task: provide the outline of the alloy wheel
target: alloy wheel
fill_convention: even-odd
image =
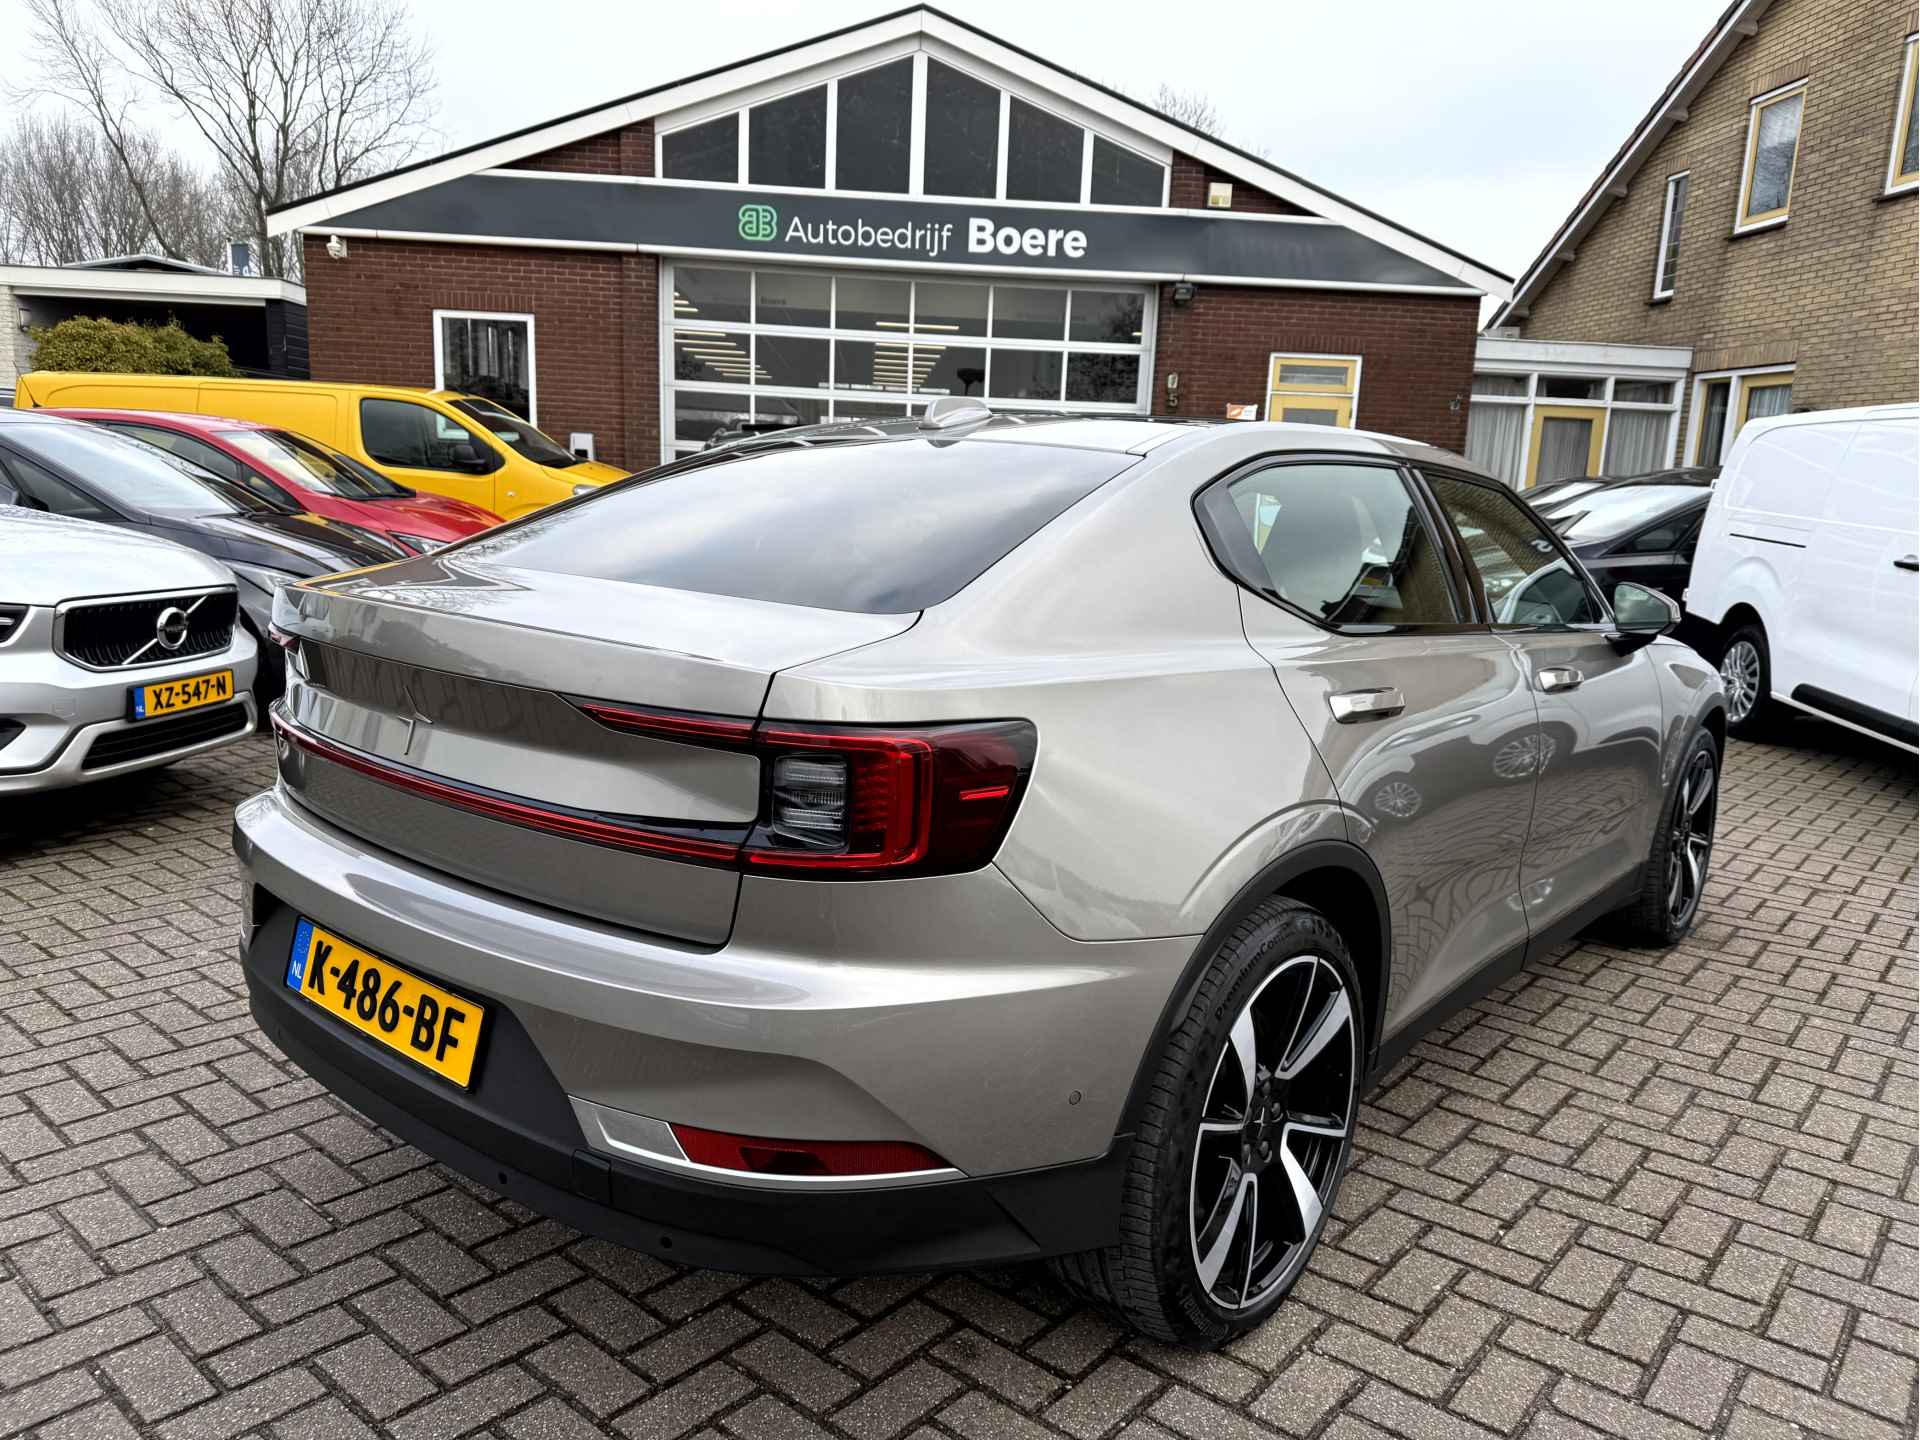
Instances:
[[[1215,1303],[1231,1311],[1254,1307],[1291,1279],[1305,1260],[1332,1197],[1354,1121],[1357,1038],[1355,1003],[1334,965],[1313,954],[1285,960],[1261,983],[1234,1023],[1209,1085],[1196,1139],[1189,1200],[1189,1242],[1201,1287]]]
[[[1751,640],[1739,639],[1728,646],[1720,662],[1720,672],[1727,695],[1729,723],[1738,724],[1748,718],[1759,698],[1762,664],[1757,646]]]
[[[1710,750],[1703,748],[1695,752],[1684,773],[1668,846],[1666,908],[1669,921],[1675,927],[1684,926],[1698,907],[1708,871],[1717,809],[1717,774],[1714,756]]]

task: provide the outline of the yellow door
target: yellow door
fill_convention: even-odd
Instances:
[[[1600,473],[1604,411],[1598,408],[1566,406],[1536,406],[1531,437],[1532,458],[1528,483],[1529,488],[1557,480],[1596,475]]]
[[[1357,397],[1359,360],[1352,357],[1275,355],[1271,358],[1266,411],[1266,420],[1350,428],[1354,422],[1354,408]]]
[[[361,396],[358,406],[361,458],[403,485],[459,499],[508,517],[528,507],[523,504],[508,505],[501,503],[515,487],[498,483],[511,477],[507,458],[489,437],[430,404],[387,396]]]

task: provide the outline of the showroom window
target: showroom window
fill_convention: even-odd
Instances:
[[[1904,43],[1892,149],[1886,186],[1888,194],[1920,186],[1920,35],[1909,35]]]
[[[1806,90],[1805,80],[1756,98],[1751,105],[1736,231],[1780,224],[1787,220]]]
[[[1689,173],[1683,172],[1667,178],[1662,220],[1658,246],[1653,294],[1655,299],[1670,298],[1675,292],[1679,267],[1679,255],[1685,208],[1689,185]]]
[[[1153,142],[1130,143],[1096,132],[1052,107],[1065,103],[1023,96],[929,54],[909,54],[785,94],[774,94],[722,113],[663,120],[657,142],[657,175],[670,180],[883,194],[901,194],[1157,208],[1167,204],[1169,155],[1148,153]]]
[[[1270,357],[1266,419],[1352,428],[1355,422],[1361,362],[1358,356],[1304,355],[1275,355]]]
[[[668,420],[663,428],[669,452],[699,449],[716,434],[769,430],[836,419],[905,416],[940,395],[987,397],[998,409],[1144,413],[1147,408],[1151,304],[1147,291],[1117,287],[906,279],[887,273],[682,265],[670,269],[671,313],[666,322]]]
[[[487,399],[537,425],[534,359],[534,318],[530,315],[436,310],[434,314],[435,337],[436,388],[456,391]]]

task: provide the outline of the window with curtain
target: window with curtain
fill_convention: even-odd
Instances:
[[[1543,485],[1556,480],[1582,477],[1588,474],[1592,428],[1602,417],[1597,410],[1592,417],[1571,418],[1545,417],[1540,429],[1541,458],[1536,471],[1536,483]]]
[[[1739,219],[1740,226],[1751,226],[1787,218],[1805,95],[1803,87],[1754,101],[1750,117],[1745,181]]]
[[[1792,388],[1790,383],[1776,384],[1752,384],[1748,389],[1745,419],[1754,420],[1787,414],[1791,406]]]
[[[1645,474],[1661,468],[1665,462],[1667,432],[1670,418],[1668,412],[1615,408],[1609,414],[1605,448],[1604,472],[1609,476],[1619,478]]]
[[[1517,487],[1521,482],[1521,463],[1527,408],[1524,404],[1476,404],[1469,409],[1466,457],[1473,465],[1510,486]],[[1499,379],[1516,379],[1524,396],[1526,381],[1519,377],[1492,377]]]

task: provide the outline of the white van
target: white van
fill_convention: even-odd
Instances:
[[[1920,404],[1783,415],[1746,424],[1734,443],[1705,515],[1684,604],[1694,626],[1711,629],[1701,646],[1719,655],[1732,734],[1752,735],[1790,706],[1920,754]]]

